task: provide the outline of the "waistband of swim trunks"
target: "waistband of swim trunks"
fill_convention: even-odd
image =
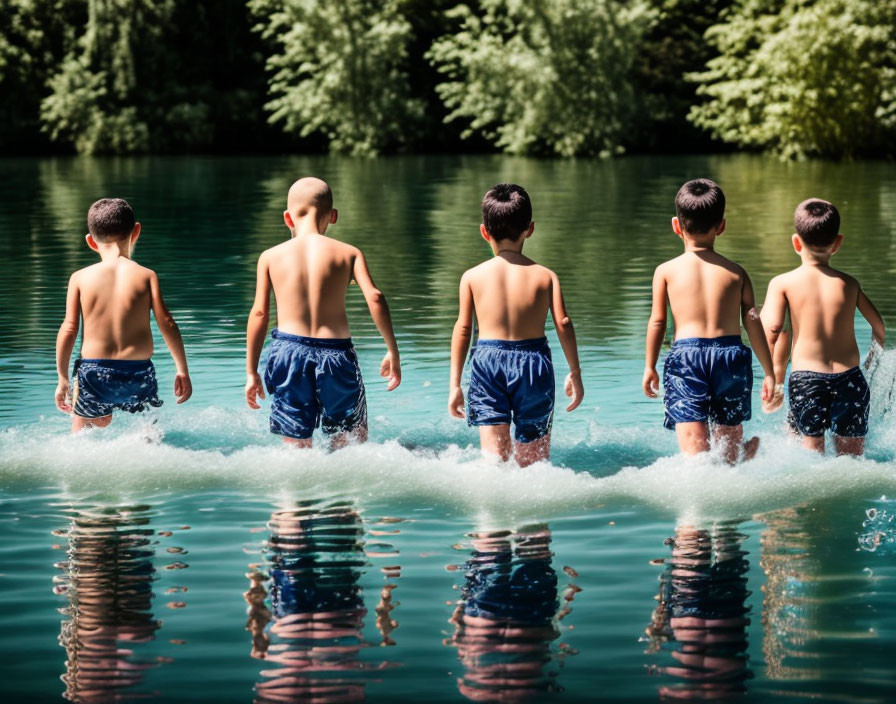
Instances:
[[[826,379],[831,380],[863,373],[858,365],[841,372],[820,372],[805,370],[795,370],[791,372],[791,377],[804,378]]]
[[[311,347],[346,350],[353,348],[352,338],[317,338],[301,336],[282,332],[275,328],[271,333],[271,338],[291,342]]]
[[[728,335],[712,338],[685,338],[673,341],[672,348],[687,347],[695,347],[702,348],[739,346],[743,344],[740,335]]]
[[[87,364],[91,364],[113,369],[132,370],[142,368],[152,364],[151,359],[133,360],[105,359],[106,358],[78,358],[74,361],[76,365]]]
[[[525,351],[538,350],[547,344],[547,337],[534,338],[519,340],[486,339],[480,339],[476,341],[475,346],[480,347],[492,348],[509,351]]]

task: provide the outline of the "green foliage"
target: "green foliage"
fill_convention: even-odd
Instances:
[[[883,149],[892,152],[896,126],[896,2],[876,0],[741,0],[722,21],[707,32],[707,38],[720,53],[708,62],[705,71],[692,77],[701,84],[697,92],[708,100],[692,108],[689,119],[722,140],[744,147],[769,149],[793,159],[808,156],[848,157]]]
[[[448,79],[437,87],[438,93],[451,110],[447,120],[467,120],[464,136],[480,133],[506,152],[562,155],[609,155],[621,152],[621,144],[635,108],[629,76],[641,36],[648,24],[649,13],[644,3],[609,0],[553,0],[533,3],[526,0],[482,0],[478,13],[466,5],[459,5],[449,13],[463,21],[460,32],[437,39],[427,56]]]
[[[414,136],[415,125],[423,115],[423,102],[410,95],[406,65],[411,26],[402,13],[402,3],[397,0],[249,0],[250,9],[259,20],[257,30],[275,46],[267,64],[270,71],[270,100],[266,106],[271,112],[270,121],[282,124],[284,130],[305,137],[318,133],[324,134],[332,150],[359,155],[372,155],[386,149],[399,147]]]

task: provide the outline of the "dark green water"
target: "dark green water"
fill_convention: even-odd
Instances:
[[[757,414],[749,426],[764,442],[756,461],[736,468],[678,458],[673,435],[661,429],[662,404],[642,397],[643,344],[652,269],[681,248],[669,227],[674,193],[685,179],[706,175],[719,181],[728,196],[728,229],[718,249],[748,268],[761,301],[769,278],[799,263],[789,244],[793,207],[809,195],[832,199],[841,211],[846,242],[835,264],[857,276],[891,327],[896,321],[896,173],[890,163],[786,164],[756,156],[548,162],[500,157],[427,157],[364,161],[331,158],[48,160],[0,160],[0,604],[4,699],[100,701],[149,695],[160,701],[444,701],[518,699],[649,701],[660,698],[773,700],[888,701],[896,689],[896,504],[896,423],[893,411],[894,352],[887,353],[872,376],[873,408],[867,460],[821,459],[792,446],[782,435],[783,416]],[[265,413],[247,410],[242,400],[245,316],[252,301],[256,254],[288,236],[281,219],[286,189],[297,176],[325,177],[333,187],[341,218],[330,234],[361,246],[392,309],[403,357],[404,384],[390,395],[375,373],[383,350],[358,291],[349,292],[350,320],[367,384],[372,443],[334,453],[286,451],[267,431]],[[447,366],[459,275],[489,254],[477,231],[481,193],[500,180],[518,180],[532,193],[536,231],[525,252],[558,272],[579,339],[587,398],[578,411],[556,414],[552,463],[520,470],[481,461],[474,432],[447,416]],[[67,436],[68,419],[53,408],[54,346],[70,272],[95,260],[83,241],[87,206],[108,194],[129,199],[144,229],[134,258],[159,272],[163,292],[184,333],[195,391],[187,405],[172,403],[173,364],[159,339],[155,359],[165,404],[154,417],[118,417],[109,432]],[[860,347],[869,346],[869,326],[857,323]]]

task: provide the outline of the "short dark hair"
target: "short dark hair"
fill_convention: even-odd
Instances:
[[[690,234],[703,234],[716,227],[723,221],[725,209],[725,197],[721,188],[713,181],[704,178],[700,178],[689,181],[682,185],[675,197],[675,206],[678,219],[683,230]]]
[[[131,234],[136,223],[133,208],[122,198],[103,198],[93,203],[89,209],[87,218],[88,230],[95,239],[103,242],[121,239]]]
[[[799,204],[794,212],[794,229],[806,245],[824,247],[831,245],[839,234],[841,219],[838,210],[832,203],[816,198],[810,198]]]
[[[519,185],[508,183],[500,183],[491,188],[482,199],[482,217],[485,228],[491,237],[496,240],[512,239],[517,240],[532,222],[532,208],[530,198],[525,189]]]

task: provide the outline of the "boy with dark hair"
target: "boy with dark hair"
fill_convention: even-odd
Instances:
[[[549,457],[555,386],[553,366],[544,328],[549,309],[570,370],[565,385],[566,395],[573,399],[566,411],[572,411],[582,402],[583,390],[574,330],[566,311],[557,275],[522,254],[523,242],[533,234],[532,209],[528,193],[519,185],[502,183],[487,192],[482,202],[483,221],[479,231],[493,251],[493,258],[465,272],[460,281],[460,312],[452,335],[449,410],[454,417],[464,418],[464,396],[460,384],[465,358],[471,341],[474,313],[477,321],[479,336],[470,359],[471,374],[469,390],[468,423],[480,428],[481,450],[506,460],[514,453],[518,465],[524,466]],[[510,422],[515,425],[515,448],[510,437]]]
[[[786,371],[786,356],[790,352],[792,367],[789,383],[789,406],[788,421],[791,428],[802,436],[804,447],[824,453],[826,429],[833,431],[836,453],[858,455],[864,452],[864,438],[867,433],[870,391],[859,365],[859,351],[855,336],[854,323],[856,308],[871,325],[873,340],[880,345],[884,345],[885,329],[883,319],[854,278],[829,266],[830,257],[841,248],[840,216],[835,206],[827,201],[813,198],[800,203],[794,214],[793,247],[802,260],[801,266],[771,280],[761,315],[770,345],[782,360],[776,367],[776,382],[783,384]],[[790,340],[782,334],[788,311],[792,329],[792,350],[788,347]],[[767,404],[767,410],[774,410],[782,404],[782,395],[778,395]]]
[[[72,432],[88,427],[106,427],[112,421],[112,410],[142,411],[148,406],[160,406],[155,371],[150,358],[154,350],[149,315],[151,309],[175,363],[176,371],[174,390],[178,404],[186,401],[193,394],[182,340],[178,327],[164,303],[156,273],[130,260],[141,230],[130,205],[121,198],[106,198],[93,203],[88,212],[87,245],[101,256],[101,262],[75,272],[69,280],[65,318],[57,336],[57,369],[59,381],[55,394],[56,405],[61,411],[72,414]],[[82,317],[83,321],[81,353],[74,366],[74,400],[71,396],[68,366]]]
[[[389,392],[399,385],[401,378],[399,354],[385,297],[375,286],[361,250],[324,235],[329,225],[336,223],[338,215],[328,183],[308,176],[293,183],[288,192],[284,221],[291,234],[291,239],[263,252],[258,259],[256,294],[247,325],[247,369],[246,400],[250,408],[259,409],[257,398],[265,398],[258,366],[269,319],[270,292],[273,287],[277,310],[277,328],[272,331],[272,343],[264,380],[271,399],[270,431],[283,437],[285,442],[304,448],[311,447],[313,430],[320,424],[327,435],[332,436],[331,447],[341,447],[351,440],[362,443],[368,438],[366,397],[359,364],[351,339],[346,310],[346,290],[353,279],[359,286],[388,349],[379,372],[389,379]]]
[[[725,197],[719,186],[708,179],[696,179],[683,184],[675,199],[677,216],[672,218],[672,229],[684,244],[685,253],[657,267],[653,281],[652,310],[647,330],[646,365],[642,383],[644,393],[651,398],[657,397],[659,379],[655,368],[667,325],[667,303],[671,308],[676,337],[664,365],[664,383],[665,427],[676,430],[681,452],[690,455],[710,450],[710,424],[714,440],[721,445],[726,460],[733,464],[744,450],[745,459],[751,458],[758,448],[758,437],[743,443],[743,422],[751,418],[752,358],[750,349],[741,342],[741,320],[766,376],[763,383],[762,399],[771,398],[774,388],[772,360],[759,317],[754,308],[754,293],[750,279],[744,269],[714,251],[714,242],[725,230]]]

